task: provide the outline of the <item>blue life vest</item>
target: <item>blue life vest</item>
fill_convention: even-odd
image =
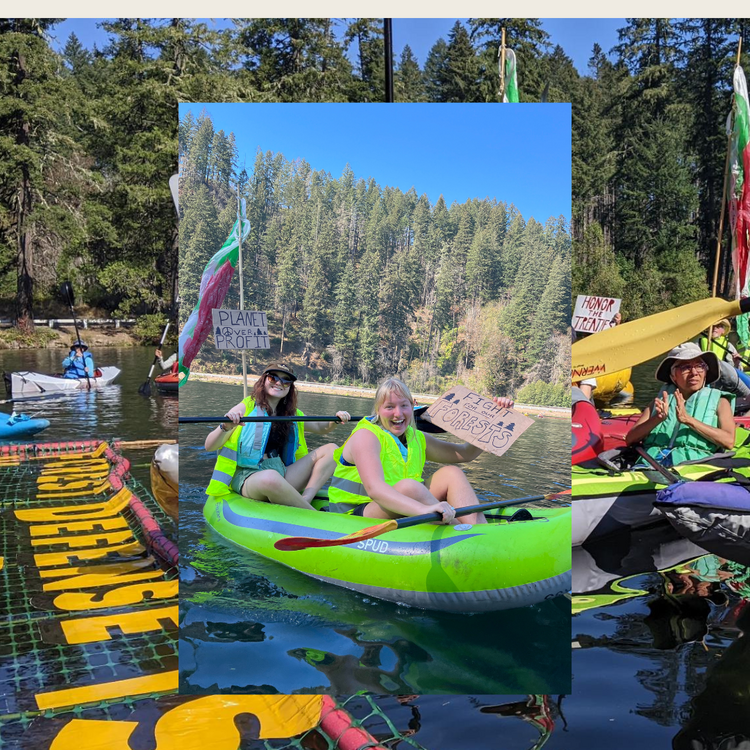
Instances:
[[[75,356],[75,351],[71,350],[69,356],[63,360],[64,377],[71,379],[85,379],[87,375],[85,368],[88,367],[88,377],[93,378],[95,369],[92,355],[87,351],[84,352],[82,357]]]

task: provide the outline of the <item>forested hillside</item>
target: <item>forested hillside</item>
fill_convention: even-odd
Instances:
[[[270,333],[280,354],[296,357],[308,376],[371,384],[388,374],[399,373],[417,390],[436,390],[461,379],[486,392],[515,393],[524,385],[541,382],[531,391],[548,403],[562,405],[568,400],[570,275],[570,239],[565,218],[525,219],[512,204],[477,199],[446,206],[441,196],[434,205],[414,189],[404,192],[347,169],[335,177],[302,160],[288,161],[282,153],[257,152],[251,172],[234,175],[238,156],[232,133],[216,132],[208,114],[196,119],[189,111],[180,123],[180,265],[181,321],[185,320],[196,301],[202,269],[228,236],[236,215],[236,186],[246,200],[251,232],[243,243],[245,309],[268,311]],[[210,337],[194,367],[237,371],[239,354],[215,350]],[[238,307],[238,282],[234,282],[225,306]]]
[[[727,147],[726,120],[731,107],[732,76],[740,37],[746,73],[750,40],[750,19],[630,19],[621,31],[613,62],[597,44],[590,59],[589,76],[582,78],[573,105],[573,292],[623,297],[625,319],[638,317],[709,296],[716,257]],[[731,261],[729,228],[725,217],[717,295],[735,296],[730,277]]]
[[[164,84],[163,60],[151,56],[143,26],[131,19],[105,23],[111,43],[93,53],[82,48],[74,36],[69,39],[61,56],[52,51],[48,42],[57,19],[1,19],[0,24],[0,226],[0,317],[15,317],[20,333],[33,330],[33,317],[46,312],[69,317],[58,289],[61,279],[72,281],[78,303],[122,318],[154,313],[161,322],[175,299],[177,267],[177,229],[167,181],[177,168],[177,96],[173,88]],[[161,47],[165,60],[174,57],[177,40],[162,38]]]

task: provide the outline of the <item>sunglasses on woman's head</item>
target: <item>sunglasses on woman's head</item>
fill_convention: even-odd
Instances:
[[[287,387],[291,385],[293,381],[289,379],[283,378],[270,373],[266,376],[269,380],[282,386],[283,387]]]

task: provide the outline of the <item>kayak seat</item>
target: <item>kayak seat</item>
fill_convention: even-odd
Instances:
[[[98,378],[102,377],[102,373],[101,369],[97,368],[96,368],[94,372],[94,373],[93,377]]]
[[[531,513],[528,509],[523,508],[516,511],[513,515],[508,518],[508,522],[521,521],[535,520]]]

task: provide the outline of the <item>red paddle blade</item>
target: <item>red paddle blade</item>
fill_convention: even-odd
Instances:
[[[337,539],[323,539],[312,537],[292,537],[281,539],[274,543],[274,547],[282,551],[295,551],[308,548],[340,546],[350,544],[375,537],[399,527],[395,519],[343,536]]]
[[[565,496],[571,496],[571,489],[567,489],[556,493],[551,493],[544,496],[545,500],[556,500],[561,499],[559,500],[569,499]]]

